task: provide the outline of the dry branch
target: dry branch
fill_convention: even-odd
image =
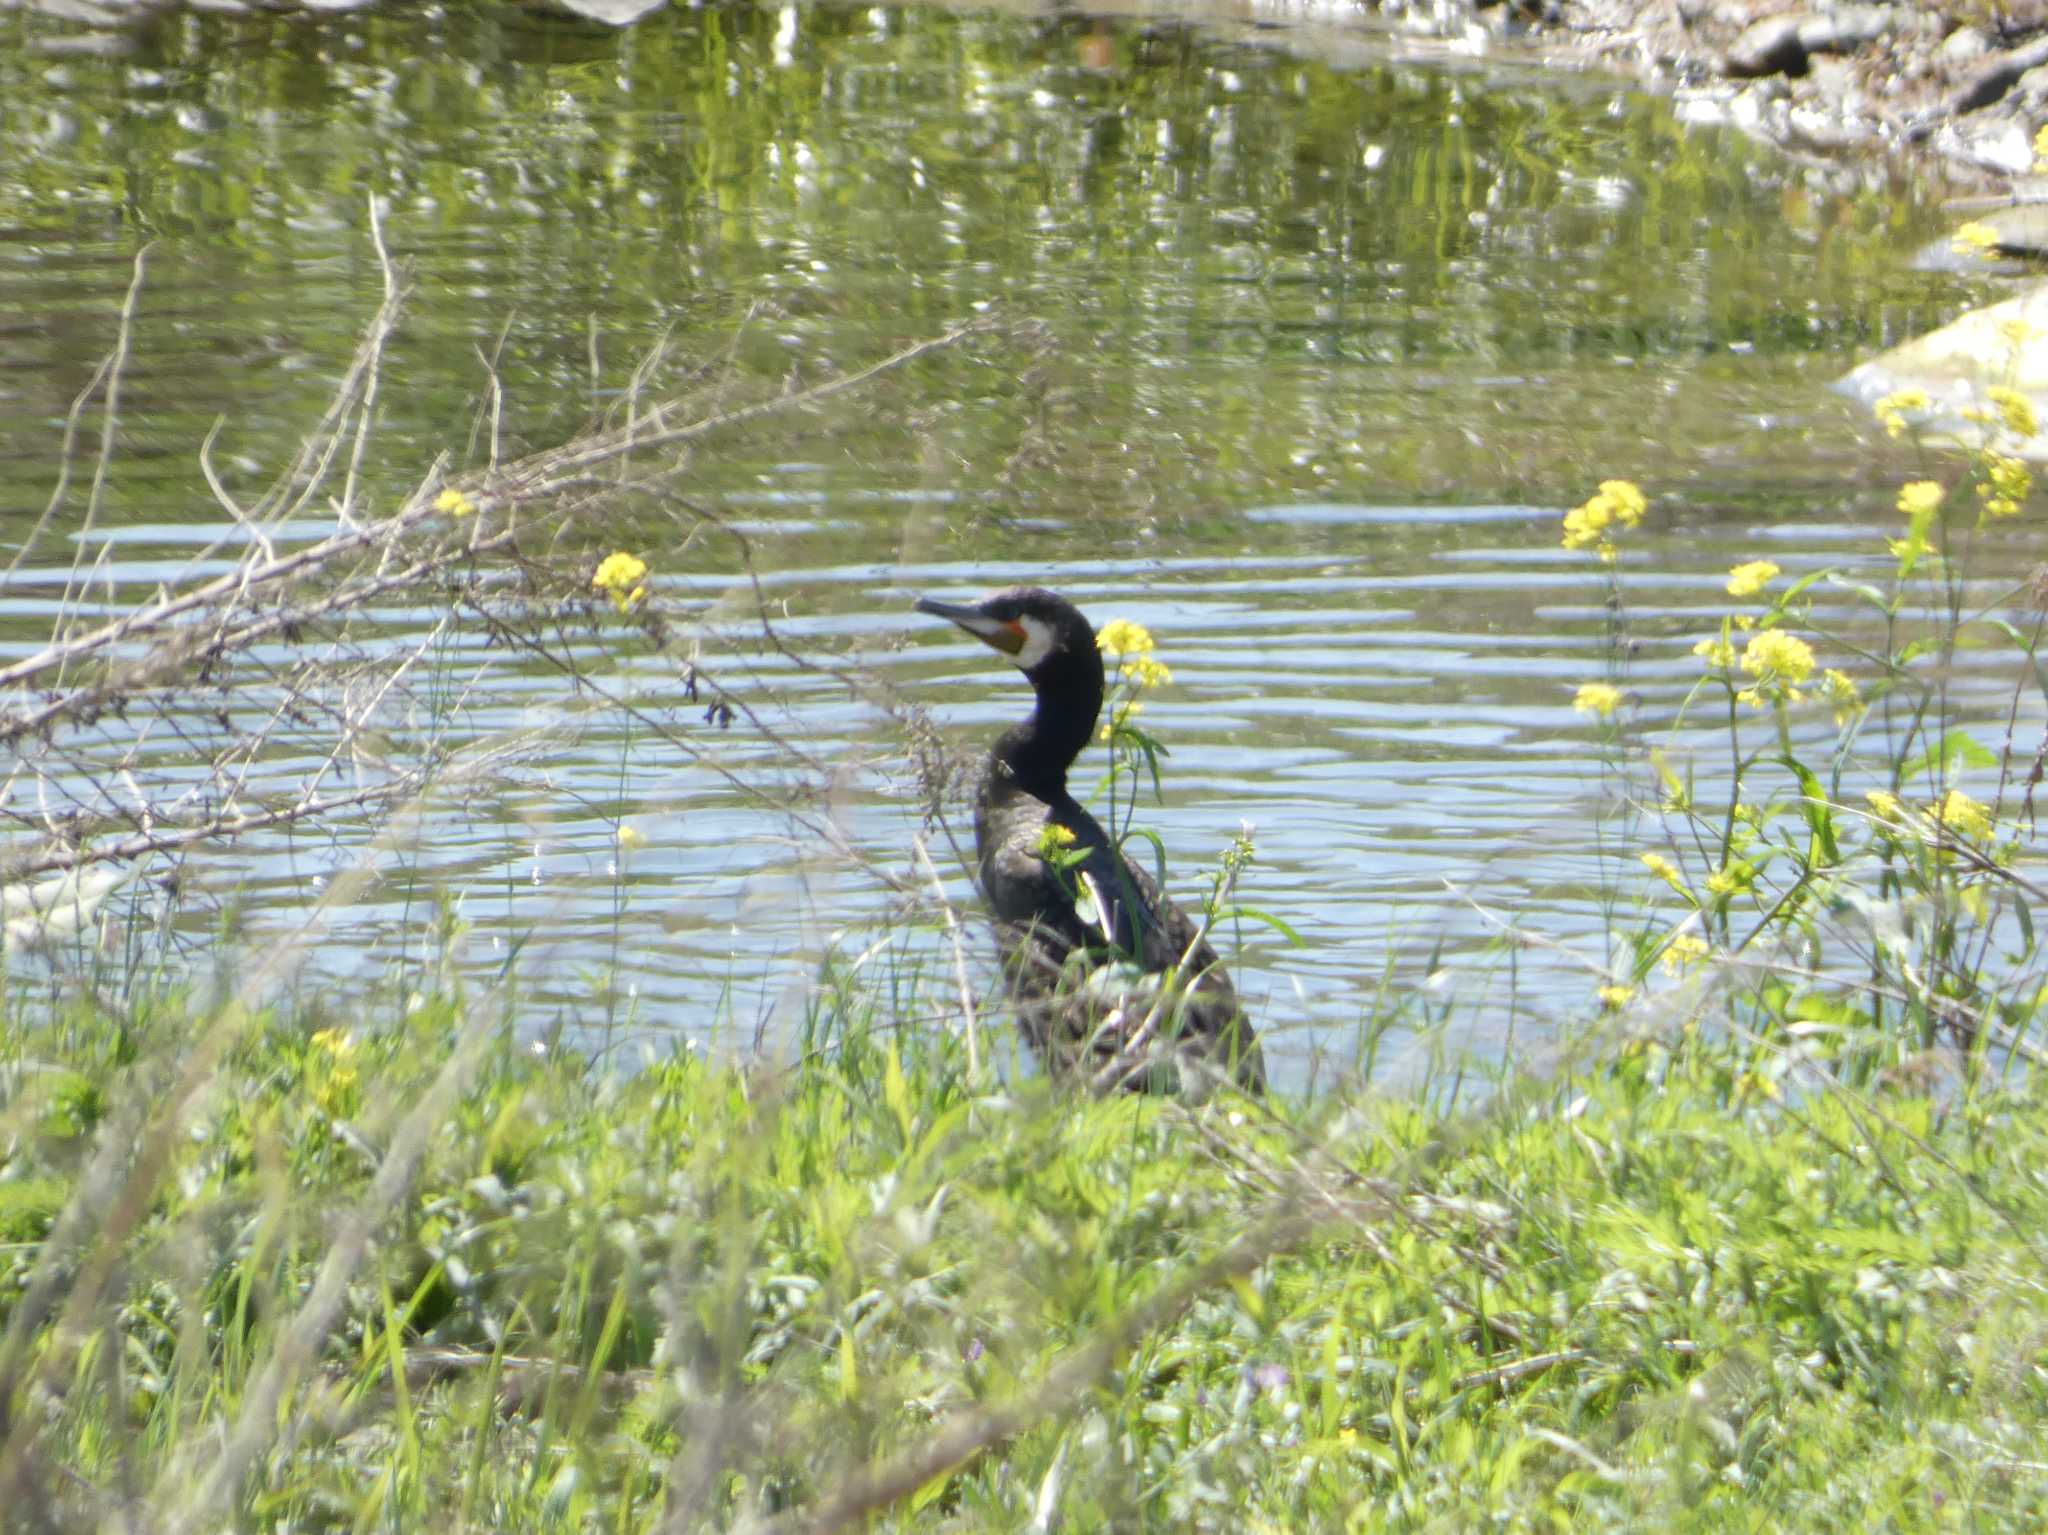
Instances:
[[[408,286],[372,204],[368,229],[383,275],[383,296],[317,428],[254,504],[239,503],[212,470],[213,433],[198,449],[207,492],[233,522],[243,551],[230,571],[170,584],[121,613],[86,620],[76,565],[65,579],[64,611],[45,646],[0,668],[0,743],[14,758],[0,778],[0,883],[403,803],[442,778],[462,779],[467,751],[503,759],[505,742],[457,749],[445,715],[447,696],[474,697],[490,660],[466,660],[467,677],[434,676],[434,695],[409,682],[436,622],[481,626],[488,638],[555,666],[580,690],[625,705],[592,683],[598,598],[588,584],[592,551],[630,497],[733,540],[752,591],[760,636],[782,657],[863,688],[866,682],[786,643],[771,622],[745,537],[674,492],[697,444],[781,416],[812,412],[912,362],[1000,327],[977,319],[840,377],[739,403],[732,350],[685,373],[683,392],[646,400],[667,366],[664,346],[640,364],[622,416],[566,443],[507,462],[498,457],[503,386],[489,363],[490,460],[482,472],[450,478],[436,461],[391,511],[372,506],[373,426],[386,347],[399,325]],[[773,727],[739,687],[722,686],[702,657],[703,635],[657,599],[632,615],[646,643],[676,660],[687,697],[708,689],[714,706],[793,766],[823,782],[826,768]],[[92,505],[112,468],[119,379],[146,270],[139,258],[116,348],[74,410],[55,492],[29,543],[60,515],[94,389],[103,408]],[[320,513],[315,500],[337,475],[330,534],[295,548],[283,544],[284,523]],[[400,757],[364,765],[358,743],[381,730]],[[712,760],[682,730],[663,728],[664,739],[687,759]],[[288,781],[270,763],[317,760],[312,775]],[[324,782],[346,759],[359,779],[345,791]],[[433,721],[426,731],[379,727],[379,719]],[[756,783],[727,772],[728,787],[764,799]],[[337,687],[368,702],[325,699]],[[197,557],[213,559],[228,545],[218,540]]]

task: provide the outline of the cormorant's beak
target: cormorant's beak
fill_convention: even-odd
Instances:
[[[1028,636],[1021,622],[992,618],[975,606],[953,604],[926,597],[919,597],[914,604],[916,611],[949,620],[995,649],[1011,657],[1020,654]]]

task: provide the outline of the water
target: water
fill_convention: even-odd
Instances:
[[[908,603],[1028,579],[1152,627],[1176,676],[1145,717],[1171,748],[1166,804],[1146,807],[1187,893],[1245,820],[1260,850],[1245,896],[1305,939],[1249,927],[1236,965],[1285,1078],[1349,1049],[1377,997],[1459,1000],[1482,1049],[1587,1005],[1608,889],[1640,890],[1590,724],[1569,707],[1575,685],[1605,675],[1606,585],[1589,558],[1559,548],[1557,517],[1609,475],[1640,479],[1657,504],[1624,560],[1635,729],[1662,730],[1697,672],[1689,646],[1718,625],[1726,566],[1745,557],[1864,571],[1910,463],[1823,386],[1864,355],[1945,320],[1988,290],[1908,263],[1944,222],[1931,196],[1876,171],[1817,173],[1721,133],[1682,133],[1667,104],[1601,78],[1403,60],[1384,39],[1054,17],[815,7],[676,11],[624,33],[463,9],[306,22],[183,19],[117,58],[54,50],[44,23],[1,21],[0,240],[0,542],[18,548],[50,502],[66,414],[109,350],[145,243],[114,453],[92,529],[81,532],[90,462],[0,599],[0,664],[47,640],[74,560],[97,573],[85,602],[118,610],[235,533],[196,467],[207,433],[226,492],[253,499],[316,424],[382,290],[364,207],[373,192],[414,288],[386,359],[365,492],[390,502],[446,451],[461,465],[556,444],[619,404],[648,348],[731,359],[735,388],[817,381],[984,312],[1034,330],[932,358],[863,400],[719,439],[691,462],[683,508],[647,508],[583,538],[649,553],[661,602],[704,623],[702,663],[812,760],[793,773],[748,719],[720,731],[621,625],[602,634],[600,675],[676,733],[668,742],[518,653],[495,654],[485,687],[379,724],[390,733],[560,731],[506,793],[446,797],[375,845],[352,830],[263,834],[195,857],[169,914],[175,948],[198,958],[226,913],[261,936],[286,929],[366,855],[381,873],[336,911],[311,973],[348,982],[422,962],[437,899],[456,901],[474,969],[517,956],[536,1010],[583,1042],[784,1039],[823,953],[861,954],[877,918],[929,883],[907,855],[920,797],[889,711],[764,646],[736,530],[790,643],[858,668],[972,748],[1022,708],[1015,676]],[[104,720],[75,743],[81,765],[177,775],[190,742]],[[253,775],[276,792],[318,768],[324,736],[283,734]],[[424,651],[419,676],[464,678],[486,640],[455,628]],[[2013,657],[1969,655],[1958,685],[1994,716]],[[796,821],[736,790],[723,774],[770,775],[799,798]],[[1498,923],[1521,922],[1585,956],[1502,948]],[[366,645],[422,632],[431,616],[391,610],[361,631]],[[49,806],[16,780],[4,808],[21,836]],[[1998,534],[2014,570],[2041,556],[2023,528]],[[289,543],[332,530],[319,502],[280,535]],[[955,896],[967,894],[941,834],[933,851]],[[1826,588],[1821,617],[1850,623],[1851,600]],[[648,840],[621,857],[622,819]]]

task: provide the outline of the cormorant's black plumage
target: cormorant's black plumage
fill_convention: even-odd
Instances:
[[[1101,824],[1067,790],[1067,770],[1094,735],[1105,695],[1105,668],[1090,624],[1069,601],[1042,588],[1017,588],[966,606],[919,598],[917,610],[948,619],[1014,660],[1032,684],[1037,704],[1029,717],[1001,734],[992,750],[975,800],[978,881],[995,920],[997,942],[1026,1036],[1053,1072],[1082,1074],[1099,1086],[1178,1085],[1202,1093],[1218,1075],[1255,1090],[1265,1084],[1262,1056],[1227,975],[1194,923],[1114,846]],[[1082,861],[1062,872],[1042,856],[1048,825],[1066,828]]]

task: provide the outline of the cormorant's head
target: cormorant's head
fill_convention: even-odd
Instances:
[[[1078,609],[1064,598],[1043,588],[1019,587],[998,593],[976,604],[960,605],[921,596],[914,605],[917,611],[947,619],[1006,656],[1028,676],[1037,677],[1043,669],[1078,657],[1092,659],[1097,657],[1094,630]]]

